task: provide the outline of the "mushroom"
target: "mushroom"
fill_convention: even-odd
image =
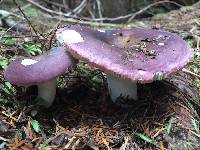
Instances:
[[[192,57],[193,51],[186,42],[177,35],[176,34],[160,30],[146,29],[137,28],[131,29],[107,30],[97,30],[82,26],[75,25],[71,26],[67,26],[58,30],[56,34],[57,39],[61,44],[65,46],[70,53],[76,58],[86,62],[100,69],[106,73],[109,91],[112,100],[115,101],[117,97],[122,96],[128,97],[136,100],[138,99],[137,90],[137,83],[148,83],[152,82],[156,80],[161,80],[167,77],[168,75],[177,71],[187,64]]]
[[[47,107],[51,106],[56,94],[56,81],[57,77],[65,72],[68,72],[73,65],[74,65],[74,61],[73,57],[69,54],[68,53],[64,47],[55,47],[46,52],[39,56],[36,56],[32,58],[22,57],[20,57],[10,63],[8,67],[5,72],[4,76],[5,80],[6,80],[18,86],[22,86],[29,87],[27,86],[37,85],[38,89],[38,97],[43,99],[44,101],[45,102],[40,103],[46,107]]]

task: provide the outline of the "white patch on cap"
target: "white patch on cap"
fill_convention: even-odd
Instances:
[[[34,64],[38,62],[38,61],[31,59],[23,59],[21,62],[22,65],[26,66]]]
[[[105,32],[105,30],[99,29],[97,30],[100,32]]]
[[[158,43],[159,46],[164,46],[166,44],[162,43]]]
[[[61,32],[58,36],[58,41],[61,43],[65,43],[70,44],[82,42],[84,41],[81,35],[81,34],[74,30],[65,30]]]
[[[140,70],[137,72],[141,75],[147,74],[146,73],[146,71]]]

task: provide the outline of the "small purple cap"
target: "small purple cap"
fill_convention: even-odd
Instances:
[[[68,53],[64,47],[55,47],[39,56],[38,56],[31,58],[21,57],[11,62],[5,72],[4,77],[5,79],[13,84],[20,86],[27,86],[36,85],[50,80],[53,79],[62,74],[69,71],[70,69],[74,64],[74,60],[72,56]]]
[[[155,80],[160,80],[167,77],[170,74],[175,72],[180,69],[189,62],[193,55],[193,51],[185,41],[176,34],[160,30],[144,29],[137,28],[131,29],[107,30],[108,31],[99,30],[95,30],[87,27],[74,25],[75,26],[69,26],[59,29],[56,34],[58,41],[62,44],[67,47],[67,49],[74,57],[89,63],[103,71],[108,74],[113,75],[129,80],[143,83],[152,82]]]

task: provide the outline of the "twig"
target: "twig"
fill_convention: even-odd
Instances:
[[[21,11],[22,10],[26,9],[31,6],[31,4],[27,4],[27,5],[21,7]],[[12,13],[16,13],[20,10],[18,8],[13,11],[12,12]],[[23,19],[24,19],[24,18],[23,17]]]
[[[12,120],[14,120],[15,122],[19,121],[17,119],[10,114],[10,115],[3,111],[1,113]]]
[[[129,18],[127,22],[129,23],[130,22],[138,15],[142,13],[150,8],[160,4],[167,3],[175,4],[176,5],[180,7],[183,7],[183,5],[177,3],[169,0],[162,0],[164,1],[159,1],[151,4],[145,7],[139,11],[133,14],[131,18]]]
[[[95,16],[93,12],[89,9],[88,10],[88,11],[92,19],[95,19]]]
[[[199,50],[200,50],[200,37],[197,35],[193,33],[192,34],[195,39],[197,44],[196,45],[196,49]]]
[[[68,149],[74,141],[76,138],[74,135],[64,147],[66,149]]]
[[[170,3],[176,5],[180,7],[181,7],[183,6],[175,2],[169,0],[165,0],[153,3],[154,4],[149,5],[146,7],[137,12],[128,14],[126,15],[113,18],[103,17],[105,18],[98,18],[94,19],[86,17],[70,16],[70,15],[68,12],[67,14],[62,12],[57,12],[44,7],[37,3],[32,0],[26,0],[35,6],[49,13],[54,14],[61,16],[66,17],[69,19],[80,19],[84,21],[98,22],[99,21],[116,21],[118,20],[130,18],[128,21],[128,23],[138,15],[142,13],[148,9],[156,5],[166,3]],[[83,24],[85,24],[84,22]]]
[[[55,36],[56,32],[53,32],[53,34],[50,38],[49,43],[49,48],[47,49],[51,49],[51,47],[53,44],[52,43]],[[59,26],[60,21],[59,21],[54,28],[55,30],[52,31],[56,31],[56,30]]]
[[[74,10],[72,10],[73,13],[78,14],[84,9],[87,4],[87,0],[83,0]],[[70,15],[70,14],[69,13],[69,15]]]
[[[192,133],[199,138],[200,138],[200,134],[193,131],[189,131]]]
[[[79,145],[80,141],[80,139],[77,139],[72,147],[72,150],[75,150],[78,145]]]
[[[32,0],[26,0],[29,2],[33,5],[39,8],[44,11],[49,12],[47,13],[58,15],[59,16],[70,17],[78,19],[83,19],[83,18],[75,16],[71,16],[71,12],[66,14],[66,13],[61,12],[57,12],[44,7],[37,3]],[[89,17],[88,20],[90,20]]]
[[[16,47],[22,49],[30,58],[31,56],[31,55],[21,44],[17,44]]]
[[[30,21],[21,8],[15,0],[13,0],[14,4],[18,7],[19,11],[21,12],[23,16],[27,21],[28,23],[35,33],[35,34],[40,42],[39,36],[36,30],[33,26],[31,22]]]
[[[61,8],[63,8],[69,11],[73,11],[68,7],[67,7],[65,3],[64,5],[54,2],[55,1],[43,0],[46,2],[53,5],[57,6]]]
[[[184,7],[183,6],[175,2],[167,0],[163,0],[163,1],[156,2],[147,6],[148,7],[145,7],[139,11],[132,13],[122,16],[120,16],[113,18],[103,17],[105,18],[98,18],[93,21],[115,21],[123,19],[128,19],[126,18],[132,17],[127,21],[128,23],[138,15],[142,13],[148,9],[154,6],[164,3],[169,3],[174,4],[180,7]]]
[[[102,23],[98,22],[88,21],[79,20],[71,18],[59,18],[60,20],[70,23],[76,23],[86,25],[97,27],[106,27],[117,28],[121,28],[126,26],[126,28],[137,27],[138,27],[138,25],[132,24],[127,24],[129,25],[125,24],[121,24],[109,23]],[[49,16],[48,18],[54,19],[58,20],[58,17],[56,16],[51,17]]]
[[[0,12],[1,16],[3,14],[7,14],[5,16],[0,19],[4,19],[10,16],[12,16],[22,19],[24,19],[22,16],[18,15],[13,12],[9,12],[5,10],[0,10]]]
[[[10,140],[0,136],[0,140],[3,141],[7,142],[10,141]]]
[[[14,27],[21,22],[17,22],[19,23],[16,23],[7,29],[0,37],[0,41],[3,39],[1,38],[6,38],[3,36],[7,34],[7,32],[8,32]]]
[[[0,38],[24,38],[29,36],[31,35],[21,35],[17,36],[16,35],[12,36],[3,36]],[[32,35],[32,37],[38,37],[33,35]],[[41,38],[43,39],[42,36]],[[44,32],[44,34],[45,34],[45,33]]]
[[[46,139],[45,144],[46,145],[47,145],[52,141],[61,135],[67,133],[64,131],[60,131],[62,132],[56,133],[58,134],[54,136],[49,138],[50,139]]]
[[[188,73],[198,78],[200,78],[200,75],[197,74],[185,68],[183,68],[182,71],[186,73]]]
[[[198,7],[200,5],[200,1],[196,2],[193,6],[194,7]]]
[[[103,18],[103,16],[101,10],[101,4],[100,0],[96,0],[97,6],[99,17],[99,18]],[[103,22],[102,20],[101,22]]]
[[[129,147],[127,147],[128,145],[129,137],[124,137],[125,142],[123,143],[119,150],[125,150]]]

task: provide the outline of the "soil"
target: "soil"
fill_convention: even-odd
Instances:
[[[147,84],[139,84],[138,93],[139,91],[139,100],[135,101],[119,98],[115,104],[110,100],[105,80],[104,74],[98,70],[80,62],[79,66],[73,70],[70,74],[66,74],[59,78],[56,100],[50,108],[46,109],[36,105],[34,100],[37,94],[36,87],[31,87],[26,89],[14,86],[8,93],[1,87],[0,98],[9,100],[0,105],[0,149],[9,149],[13,150],[22,149],[26,150],[31,149],[83,149],[87,150],[92,149],[125,149],[159,149],[163,150],[170,149],[182,150],[189,149],[200,149],[200,141],[199,134],[197,134],[200,111],[200,90],[195,85],[196,76],[180,71],[175,74],[170,76],[165,80]],[[200,14],[199,9],[200,3],[190,8],[184,8],[166,14],[160,18],[151,18],[142,20],[145,24],[149,24],[154,27],[163,29],[180,34],[184,39],[192,38],[194,42],[199,33],[199,24],[194,20],[199,20]],[[0,56],[7,58],[13,57],[17,55],[27,55],[23,50],[19,48],[2,45],[1,48]],[[39,123],[40,131],[37,133],[32,124],[33,119]],[[6,83],[3,79],[3,69],[0,69],[0,76],[1,82]],[[194,63],[198,65],[198,59],[197,62],[192,62],[187,66],[190,67]],[[11,36],[16,36],[15,30]],[[195,121],[197,125],[196,129],[194,125]],[[194,50],[198,53],[198,48]],[[38,42],[36,38],[34,42]]]

